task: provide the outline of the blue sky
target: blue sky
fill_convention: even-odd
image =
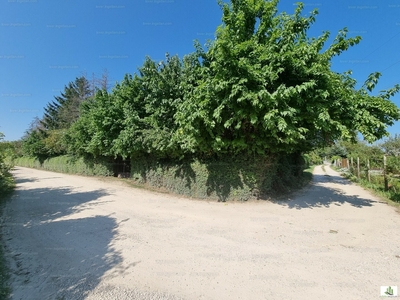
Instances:
[[[120,0],[112,1],[84,0],[1,0],[0,5],[0,131],[6,135],[6,140],[15,140],[20,139],[35,116],[42,117],[44,107],[63,91],[65,85],[76,78],[85,74],[90,78],[94,72],[99,77],[106,68],[112,84],[123,79],[124,73],[134,74],[142,64],[146,55],[155,60],[162,60],[167,52],[172,55],[178,54],[180,57],[193,51],[193,42],[196,38],[203,46],[208,39],[213,39],[215,30],[221,23],[222,14],[216,0]],[[340,29],[347,27],[349,31],[348,36],[362,35],[362,42],[333,60],[332,69],[338,72],[353,70],[353,76],[361,86],[370,73],[377,71],[383,73],[376,91],[390,88],[400,81],[400,0],[364,1],[342,0],[304,1],[306,14],[316,7],[319,11],[316,22],[309,32],[310,36],[319,37],[323,31],[330,31],[332,41]],[[296,6],[295,2],[282,0],[279,5],[280,10],[292,14]],[[400,122],[389,129],[391,134],[400,133]],[[391,99],[400,107],[400,94]]]

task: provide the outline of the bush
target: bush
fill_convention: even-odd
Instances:
[[[13,191],[14,187],[14,181],[11,174],[9,172],[12,167],[12,166],[11,162],[5,162],[5,158],[1,152],[0,153],[0,200]]]
[[[0,200],[4,198],[13,191],[15,184],[13,179],[10,173],[8,172],[7,172],[0,176]]]
[[[306,160],[298,155],[277,157],[251,157],[241,156],[199,159],[195,158],[187,158],[180,161],[169,159],[158,159],[151,156],[131,158],[131,179],[138,183],[177,194],[203,199],[211,199],[221,201],[233,200],[244,201],[251,199],[266,199],[272,196],[290,191],[300,187],[304,184],[303,171],[307,164]],[[97,160],[71,157],[67,155],[44,160],[41,164],[37,159],[24,157],[15,159],[15,164],[19,166],[44,169],[51,171],[84,175],[113,176],[113,163],[105,158]]]
[[[319,154],[318,155],[317,151],[312,151],[304,155],[304,157],[308,165],[318,165],[323,164],[323,160]]]
[[[234,200],[245,201],[251,199],[267,198],[278,193],[287,192],[298,187],[301,180],[304,164],[299,165],[288,159],[282,160],[270,157],[230,157],[215,159],[187,159],[179,162],[163,159],[158,160],[151,157],[132,158],[131,165],[131,177],[134,181],[181,195],[203,199],[212,199],[220,201]]]
[[[15,164],[22,167],[26,167],[42,169],[55,172],[75,174],[94,176],[113,176],[114,174],[112,164],[105,159],[93,159],[77,158],[67,155],[46,159],[41,164],[40,161],[35,158],[24,157],[15,159]]]

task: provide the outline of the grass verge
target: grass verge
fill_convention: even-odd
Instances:
[[[376,182],[369,182],[367,179],[359,178],[348,172],[343,172],[343,170],[332,166],[332,168],[338,172],[340,172],[342,176],[346,178],[367,190],[376,196],[390,205],[394,207],[400,212],[400,194],[395,188],[391,188],[386,192],[384,188],[383,179]]]
[[[379,185],[377,185],[373,183],[368,182],[368,180],[360,179],[351,179],[350,177],[350,180],[356,183],[372,193],[373,194],[386,202],[390,205],[396,208],[400,211],[400,202],[399,200],[400,194],[395,192],[391,190],[387,191],[385,191],[383,187]]]
[[[312,180],[313,176],[313,172],[316,166],[314,165],[309,166],[308,168],[303,171],[303,176],[304,178],[307,182],[308,183]]]

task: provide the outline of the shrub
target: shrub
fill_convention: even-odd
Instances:
[[[211,158],[203,159],[186,159],[179,162],[165,159],[156,159],[152,157],[131,158],[131,178],[136,182],[190,197],[212,199],[220,201],[234,200],[245,201],[251,199],[266,198],[279,192],[286,192],[295,187],[299,187],[300,178],[305,164],[296,164],[295,160],[260,157],[228,157],[215,159]]]
[[[67,155],[51,158],[45,160],[41,164],[38,159],[33,158],[25,157],[15,159],[15,164],[19,166],[26,167],[42,169],[56,172],[65,173],[95,176],[113,176],[113,172],[112,163],[106,161],[106,159],[86,159],[81,157],[77,158]]]

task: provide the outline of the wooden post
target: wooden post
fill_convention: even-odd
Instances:
[[[357,157],[357,177],[360,178],[360,164],[359,157]]]
[[[351,158],[351,173],[354,175],[353,171],[354,172],[353,158],[352,156]]]
[[[384,187],[385,191],[388,191],[389,189],[388,185],[387,170],[386,171],[387,166],[386,155],[384,155],[384,168],[383,172],[384,176]]]
[[[367,163],[367,173],[368,181],[371,182],[370,173],[370,161],[368,158]]]

